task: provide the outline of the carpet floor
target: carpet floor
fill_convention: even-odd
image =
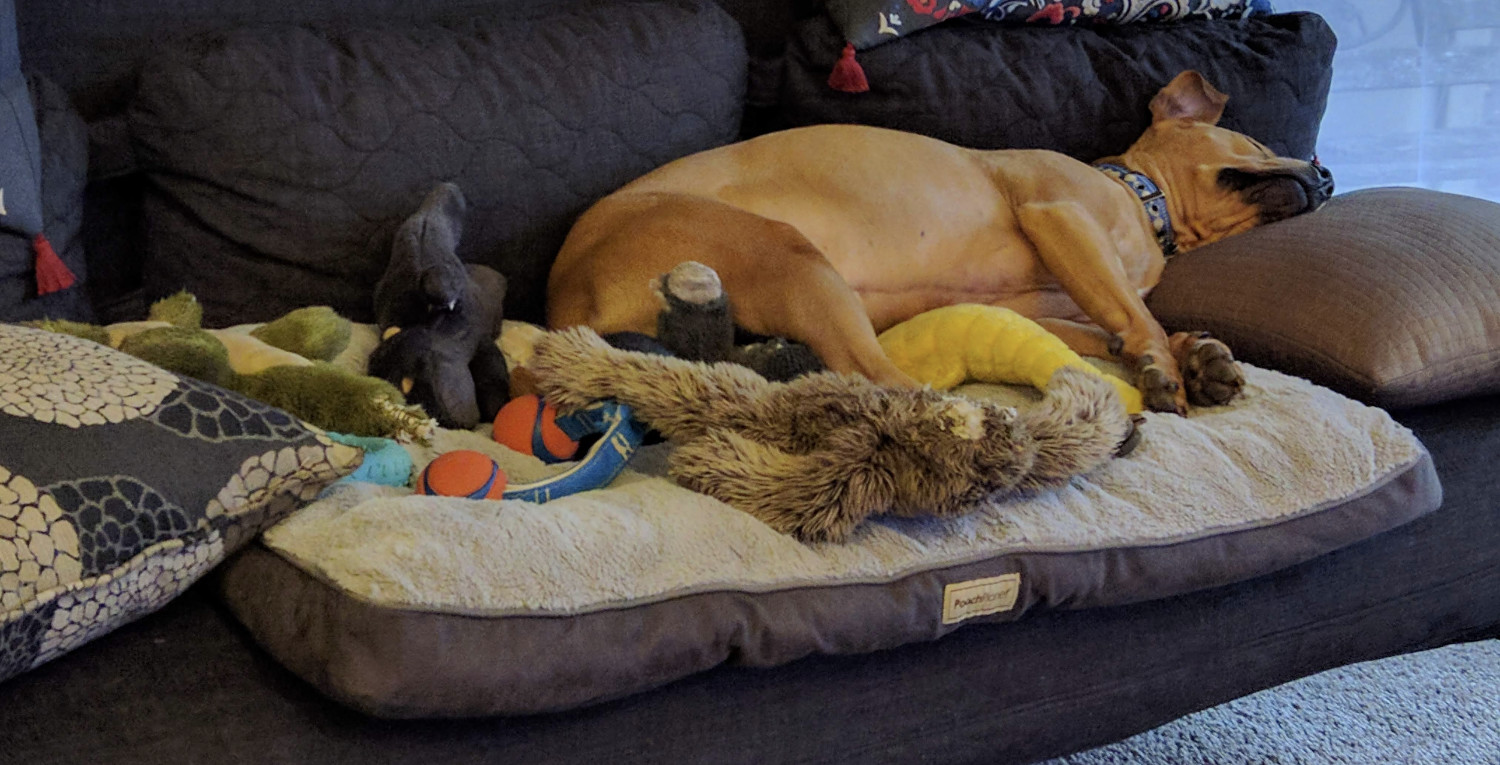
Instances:
[[[1045,765],[1164,765],[1211,763],[1215,765],[1323,765],[1327,764],[1500,765],[1500,640],[1485,640],[1342,667],[1259,692],[1183,718],[1115,744],[1048,761]]]

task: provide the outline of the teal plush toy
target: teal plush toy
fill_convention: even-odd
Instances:
[[[337,442],[365,450],[364,459],[359,468],[339,482],[362,482],[401,487],[408,486],[415,465],[408,451],[394,440],[386,438],[357,436],[328,432],[326,436]]]

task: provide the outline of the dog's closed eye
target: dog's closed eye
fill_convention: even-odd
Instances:
[[[1313,205],[1303,181],[1292,175],[1279,173],[1258,173],[1229,168],[1220,171],[1218,180],[1221,186],[1240,193],[1246,202],[1257,207],[1262,223],[1268,223],[1288,218],[1309,210]]]

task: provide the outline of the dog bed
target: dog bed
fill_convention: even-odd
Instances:
[[[1149,414],[1137,452],[1052,493],[987,505],[954,519],[877,519],[864,523],[845,544],[804,545],[711,498],[679,488],[664,476],[669,443],[645,448],[610,487],[541,504],[428,497],[368,484],[343,484],[275,527],[225,569],[219,585],[230,607],[261,644],[296,674],[343,703],[383,717],[454,717],[561,710],[634,693],[725,663],[770,667],[813,653],[856,654],[939,637],[967,623],[1015,620],[1031,610],[1121,605],[1231,583],[1300,562],[1399,525],[1438,507],[1441,491],[1425,447],[1388,415],[1298,378],[1247,366],[1247,392],[1231,406],[1197,411],[1187,418]],[[481,433],[443,431],[431,448],[413,450],[419,465],[448,448],[476,448],[495,456],[517,482],[558,469],[497,446]],[[996,386],[970,386],[964,391],[1027,406],[1031,394]]]

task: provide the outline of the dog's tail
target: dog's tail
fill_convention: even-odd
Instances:
[[[1074,476],[1089,472],[1101,466],[1123,451],[1122,446],[1133,446],[1134,424],[1115,389],[1101,377],[1070,367],[1063,367],[1054,373],[1046,388],[1043,400],[1035,406],[1021,413],[1021,418],[1036,446],[1036,456],[1031,469],[1018,488],[1041,489],[1063,485]]]
[[[762,395],[767,386],[775,385],[744,366],[728,363],[707,364],[658,355],[612,348],[590,328],[575,327],[548,333],[538,340],[528,368],[534,375],[539,392],[560,411],[569,411],[602,399],[613,399],[632,407],[637,417],[669,438],[688,439],[700,437],[710,425],[734,427],[746,414],[748,404]]]

